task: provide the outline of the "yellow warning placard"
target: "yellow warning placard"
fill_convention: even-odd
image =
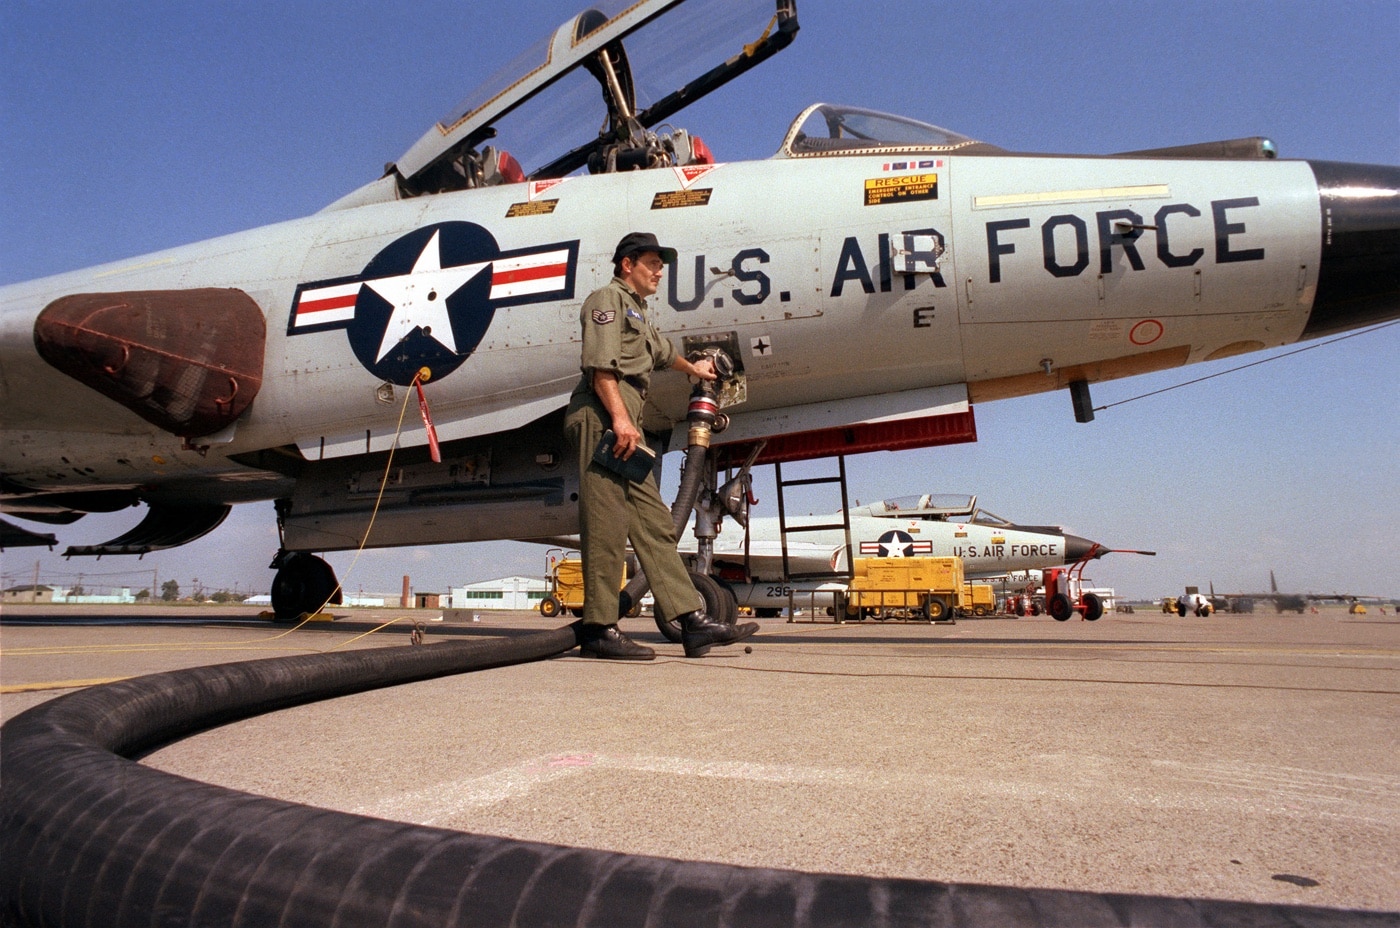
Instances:
[[[651,206],[652,210],[706,206],[710,200],[713,188],[694,189],[664,192],[659,192],[654,196]]]
[[[512,218],[524,216],[544,215],[553,214],[560,200],[555,199],[542,199],[528,202],[523,202],[512,204],[507,211],[506,218]]]
[[[938,198],[938,175],[935,173],[869,178],[864,181],[865,205],[869,206],[908,201],[931,200]]]

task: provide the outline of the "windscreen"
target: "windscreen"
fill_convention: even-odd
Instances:
[[[975,140],[943,128],[904,117],[858,108],[818,103],[804,111],[793,124],[784,143],[784,153],[796,156],[821,153],[889,148],[901,149],[950,150],[976,144]]]

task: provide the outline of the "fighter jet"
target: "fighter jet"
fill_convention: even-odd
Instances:
[[[562,410],[578,375],[579,305],[611,276],[610,253],[624,233],[645,228],[679,253],[656,300],[660,327],[689,353],[710,353],[727,372],[719,395],[692,400],[684,383],[657,384],[645,427],[694,453],[703,500],[721,468],[976,440],[975,405],[1038,392],[1068,389],[1078,419],[1090,417],[1089,384],[1297,342],[1394,318],[1400,310],[1400,168],[1280,159],[1268,140],[1249,139],[1095,157],[1016,152],[908,117],[816,102],[775,134],[772,158],[724,163],[675,119],[687,105],[760,65],[799,36],[795,1],[641,0],[614,14],[583,11],[444,116],[381,175],[310,217],[0,289],[0,511],[47,527],[144,503],[145,520],[118,539],[69,550],[70,555],[140,554],[185,543],[215,529],[236,503],[274,499],[280,533],[272,602],[284,619],[338,600],[337,578],[315,551],[575,534],[577,477],[561,431]],[[4,545],[50,544],[55,536],[5,522]],[[638,86],[661,89],[641,107]]]
[[[829,605],[826,581],[845,572],[853,557],[961,557],[968,579],[1004,578],[1100,558],[1115,551],[1150,555],[1154,552],[1112,549],[1052,525],[1018,525],[978,506],[976,495],[924,494],[887,499],[825,516],[766,517],[749,519],[747,531],[722,533],[713,541],[713,570],[733,591],[739,604],[766,614],[792,606],[789,600],[817,606]],[[691,527],[681,537],[680,549],[689,555],[700,549]]]

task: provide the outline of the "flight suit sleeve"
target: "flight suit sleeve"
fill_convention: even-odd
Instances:
[[[618,295],[612,288],[603,288],[590,295],[584,303],[581,312],[582,343],[581,368],[585,374],[598,370],[620,374],[622,362],[622,322],[624,310]]]
[[[653,370],[660,371],[670,369],[676,360],[677,351],[671,341],[663,335],[653,326],[649,326],[648,336],[651,343],[651,353],[653,361]]]

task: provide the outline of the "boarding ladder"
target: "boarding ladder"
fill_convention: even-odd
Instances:
[[[774,462],[782,562],[785,581],[803,580],[830,581],[841,580],[849,583],[853,577],[853,556],[844,455],[836,455],[837,471],[836,475],[784,480],[781,462]],[[789,534],[843,529],[846,559],[844,570],[838,570],[791,573],[789,557]],[[837,484],[840,494],[840,521],[809,525],[790,525],[787,520],[785,498],[785,491],[791,487]]]

